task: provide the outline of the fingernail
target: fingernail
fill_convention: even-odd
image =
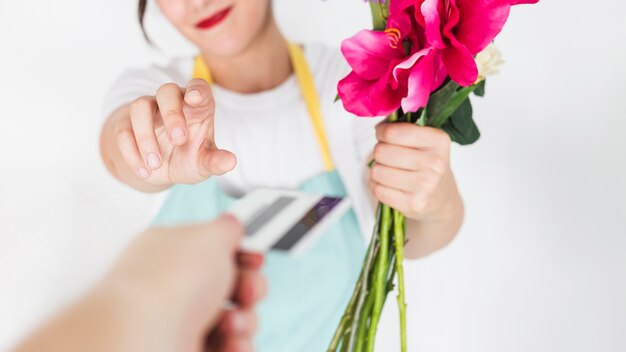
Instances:
[[[197,90],[192,90],[188,92],[187,91],[186,97],[188,102],[191,103],[195,104],[200,103],[202,98],[201,93]]]
[[[149,153],[147,157],[147,161],[150,168],[152,169],[156,169],[160,167],[161,161],[160,157],[155,153]]]
[[[146,169],[142,167],[143,168],[139,168],[138,172],[140,176],[141,177],[145,179],[146,178],[149,176],[148,170],[146,170]]]
[[[176,140],[181,138],[184,137],[185,134],[182,128],[178,127],[177,127],[173,129],[171,135],[172,140]]]

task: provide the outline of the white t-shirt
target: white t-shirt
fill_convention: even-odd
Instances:
[[[228,193],[238,196],[258,187],[285,188],[295,189],[306,180],[325,171],[320,151],[296,77],[292,75],[276,88],[255,94],[238,94],[214,84],[213,91],[216,105],[215,122],[215,140],[218,147],[232,152],[237,156],[238,164],[234,170],[218,178],[219,185]],[[334,102],[337,90],[337,82],[348,73],[349,69],[339,50],[330,48],[320,44],[310,44],[304,46],[304,53],[317,88],[332,156],[352,199],[362,230],[369,234],[372,215],[364,183],[367,160],[376,142],[374,126],[381,120],[358,118],[345,111],[340,102]],[[108,116],[111,112],[141,96],[154,95],[161,85],[172,82],[184,87],[192,77],[194,61],[192,57],[172,60],[168,65],[126,71],[112,87],[105,100],[105,112]]]

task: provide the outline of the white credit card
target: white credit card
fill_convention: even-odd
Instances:
[[[288,252],[292,254],[298,254],[302,253],[343,216],[350,209],[350,202],[348,198],[318,196],[302,192],[267,189],[260,189],[252,192],[236,202],[228,211],[245,225],[245,236],[242,246],[242,250],[263,253],[273,250]]]

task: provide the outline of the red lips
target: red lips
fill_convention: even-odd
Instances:
[[[212,16],[205,19],[197,23],[196,26],[199,29],[206,30],[211,28],[222,22],[228,15],[233,7],[230,7],[225,9],[218,12]]]

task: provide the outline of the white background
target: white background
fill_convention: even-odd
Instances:
[[[539,351],[626,351],[626,119],[622,112],[626,97],[626,25],[622,24],[626,7],[621,1],[545,0],[539,5],[515,8],[509,24],[498,41],[507,62],[502,73],[489,81],[487,99],[475,101],[475,115],[484,135],[478,144],[453,150],[453,165],[468,209],[465,225],[457,240],[442,252],[407,266],[410,351],[516,352]],[[150,50],[143,42],[135,20],[135,1],[115,0],[14,1],[0,0],[0,350],[5,350],[44,317],[87,288],[102,273],[132,236],[148,223],[155,199],[131,192],[110,179],[99,162],[97,144],[102,96],[110,83],[127,66],[142,66],[190,51],[154,9],[149,12],[149,30],[163,51]],[[368,24],[368,8],[358,0],[275,0],[277,14],[286,32],[294,39],[322,40],[334,45]],[[397,351],[395,310],[389,308],[382,325],[379,351]]]

